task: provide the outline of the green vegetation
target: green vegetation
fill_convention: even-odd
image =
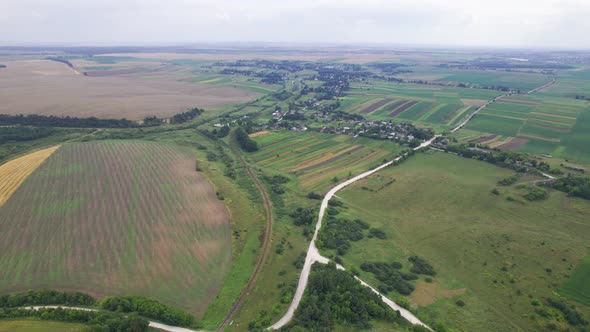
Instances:
[[[61,292],[50,290],[41,290],[39,291],[30,291],[23,293],[17,293],[0,296],[0,308],[8,308],[38,305],[55,305],[55,304],[71,306],[91,306],[95,304],[95,299],[90,296],[89,295],[77,292]]]
[[[28,318],[30,319],[20,319],[0,320],[0,332],[86,332],[87,328],[85,325],[74,323],[54,322]]]
[[[3,272],[0,287],[4,292],[43,288],[79,289],[83,291],[114,295],[131,294],[145,296],[185,309],[200,317],[222,284],[231,262],[231,232],[227,210],[215,195],[215,191],[208,180],[195,170],[194,153],[171,145],[144,141],[125,141],[121,140],[65,144],[41,165],[0,209],[0,219],[4,221],[0,244],[1,249],[0,268]],[[30,243],[25,249],[18,243]],[[31,230],[23,233],[23,228]]]
[[[241,149],[245,151],[246,152],[253,152],[258,151],[258,147],[257,142],[249,138],[248,134],[240,127],[235,130],[234,133],[235,138],[239,145]]]
[[[588,283],[590,276],[590,255],[587,255],[580,263],[571,275],[568,281],[562,286],[560,293],[564,295],[568,298],[574,300],[587,306],[590,306],[590,283]]]
[[[557,190],[562,191],[566,193],[571,196],[584,198],[585,199],[590,200],[590,177],[570,176],[565,177],[558,178],[558,179],[547,184],[549,186]]]
[[[396,322],[401,323],[401,319],[397,318],[395,312],[381,301],[379,296],[366,287],[362,286],[350,273],[338,270],[334,264],[324,266],[316,263],[312,268],[306,291],[292,321],[286,329],[295,331],[301,328],[312,330],[331,330],[337,325],[346,326],[360,330],[371,329],[371,321],[383,321],[392,323]]]
[[[402,150],[398,144],[388,141],[380,141],[362,137],[354,137],[313,132],[306,132],[278,131],[254,138],[260,150],[250,155],[251,159],[261,168],[274,172],[278,171],[287,176],[295,176],[297,181],[295,181],[296,186],[290,185],[290,189],[303,193],[308,194],[310,190],[321,191],[333,186],[332,178],[344,179],[365,171],[370,168],[380,164],[385,160],[390,160]]]
[[[7,309],[0,309],[0,319],[34,317],[43,320],[76,323],[81,323],[89,326],[89,331],[94,332],[110,331],[115,332],[140,332],[147,331],[149,322],[145,319],[134,315],[125,315],[99,311],[77,310],[57,308],[41,308],[37,310],[31,310],[19,308],[9,308]]]
[[[361,218],[372,227],[384,230],[388,235],[386,239],[366,238],[358,242],[352,242],[349,250],[340,258],[347,269],[358,268],[362,279],[375,286],[386,285],[374,274],[363,269],[363,263],[373,263],[378,256],[380,262],[402,262],[415,255],[425,260],[436,272],[435,277],[427,276],[414,280],[405,280],[416,288],[405,301],[413,305],[419,317],[430,323],[441,321],[453,328],[467,330],[516,330],[537,331],[559,320],[560,315],[545,317],[538,313],[530,301],[550,297],[564,285],[570,285],[568,294],[585,291],[584,274],[570,281],[569,275],[580,260],[587,255],[587,238],[590,232],[587,216],[590,212],[590,205],[585,201],[554,192],[541,203],[524,200],[518,204],[506,200],[506,196],[520,197],[523,191],[516,185],[498,188],[499,195],[489,194],[499,180],[513,175],[513,171],[477,161],[447,154],[430,152],[417,154],[399,166],[385,169],[338,192],[347,209],[341,211],[337,218]],[[401,292],[382,287],[393,300],[404,303]],[[586,321],[590,315],[588,307],[578,305],[577,310]],[[398,269],[390,268],[404,274],[411,274],[409,263]],[[382,183],[393,178],[396,182],[380,190]],[[526,174],[522,180],[533,180],[538,178]],[[462,300],[467,305],[460,307],[455,303]]]
[[[126,313],[136,313],[142,316],[163,322],[170,325],[177,326],[192,326],[195,322],[194,317],[190,314],[179,309],[166,305],[154,300],[136,296],[118,296],[116,297],[108,297],[100,301],[100,308],[105,310]]]

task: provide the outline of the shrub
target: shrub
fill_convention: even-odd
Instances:
[[[456,300],[456,305],[460,307],[464,307],[466,305],[464,301],[462,300],[458,300],[457,302]]]
[[[433,267],[423,259],[417,256],[413,256],[407,259],[413,264],[411,270],[413,273],[433,276],[437,275]]]
[[[320,200],[322,199],[322,195],[319,194],[314,192],[309,192],[307,196],[309,199],[313,199]]]
[[[375,237],[379,239],[386,239],[386,235],[384,231],[380,229],[372,228],[369,231],[369,237]]]

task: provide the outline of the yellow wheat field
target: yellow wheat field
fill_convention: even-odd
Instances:
[[[32,174],[51,154],[57,150],[60,146],[60,145],[38,151],[10,161],[0,166],[0,206],[2,206],[18,188],[30,174]]]

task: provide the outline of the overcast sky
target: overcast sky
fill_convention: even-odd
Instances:
[[[0,44],[50,43],[109,44],[149,44],[230,41],[302,42],[366,43],[477,46],[590,48],[590,0],[343,0],[77,0],[2,0],[0,12]]]

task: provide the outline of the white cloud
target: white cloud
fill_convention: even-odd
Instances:
[[[275,0],[14,0],[4,0],[0,20],[0,43],[50,42],[109,43],[162,43],[212,41],[238,41],[317,42],[351,43],[358,42],[455,45],[526,47],[531,46],[590,47],[590,39],[585,35],[590,29],[590,0],[445,0],[301,0],[297,1]]]

